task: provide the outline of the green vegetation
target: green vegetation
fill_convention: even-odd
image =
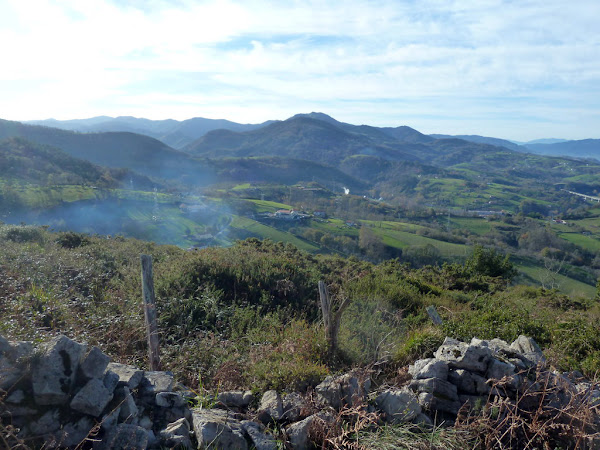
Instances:
[[[466,263],[413,268],[394,259],[377,265],[352,258],[309,254],[289,244],[250,239],[226,248],[214,247],[193,251],[120,237],[110,239],[70,232],[53,233],[41,227],[3,225],[0,229],[0,332],[10,338],[39,340],[59,332],[101,347],[116,360],[145,366],[145,344],[139,275],[139,253],[153,255],[163,361],[184,382],[195,388],[200,374],[206,388],[301,389],[316,383],[332,371],[382,360],[393,373],[395,367],[430,354],[447,334],[461,339],[498,337],[511,341],[521,333],[535,337],[555,365],[563,370],[578,369],[592,376],[600,367],[600,313],[595,292],[586,296],[568,296],[552,290],[506,283],[512,274],[510,260],[494,251],[478,247]],[[334,303],[348,297],[350,304],[342,317],[340,333],[340,354],[333,360],[328,359],[318,303],[317,284],[320,279],[328,283]],[[442,329],[432,327],[424,308],[434,304],[445,321]]]

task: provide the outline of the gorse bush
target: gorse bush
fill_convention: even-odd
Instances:
[[[264,312],[273,311],[280,308],[302,313],[314,320],[318,312],[314,307],[317,296],[317,283],[323,275],[321,264],[313,257],[300,251],[291,245],[275,244],[269,241],[262,242],[255,239],[240,242],[231,248],[210,248],[200,252],[190,252],[184,260],[167,273],[157,286],[157,294],[165,298],[174,293],[182,299],[193,299],[209,285],[222,292],[224,304],[239,306],[254,305]]]
[[[46,234],[42,228],[33,226],[5,226],[2,230],[2,237],[7,240],[19,243],[35,243],[42,244],[45,242]]]
[[[465,268],[474,274],[478,274],[493,277],[501,277],[507,279],[513,278],[516,274],[516,270],[510,260],[510,255],[503,255],[493,248],[485,248],[480,245],[475,245],[472,255],[465,261]]]
[[[66,233],[54,234],[43,228],[2,225],[0,229],[0,332],[11,339],[39,341],[60,333],[99,347],[116,361],[146,366],[146,341],[141,301],[140,254],[152,254],[163,367],[175,372],[180,380],[194,388],[200,374],[205,387],[292,389],[316,384],[329,372],[388,359],[399,365],[430,355],[447,335],[462,339],[498,337],[510,341],[521,334],[532,335],[559,369],[580,369],[592,375],[600,366],[600,313],[597,302],[530,287],[508,286],[505,279],[460,263],[414,269],[396,259],[376,265],[351,258],[307,254],[290,245],[248,239],[228,248],[208,248],[197,252],[119,237],[113,238]],[[328,359],[317,286],[319,280],[325,280],[335,305],[347,298],[349,302],[341,321],[338,358]],[[434,304],[445,322],[441,328],[432,326],[424,308]],[[505,256],[491,259],[502,266]]]

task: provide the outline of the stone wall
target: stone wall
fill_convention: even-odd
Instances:
[[[426,427],[441,423],[452,424],[465,407],[474,410],[499,399],[511,402],[524,391],[534,389],[543,373],[545,382],[559,387],[546,400],[557,408],[577,397],[583,406],[594,407],[600,403],[600,391],[578,373],[560,374],[544,367],[544,355],[532,339],[521,336],[511,344],[497,339],[486,341],[473,339],[470,344],[447,338],[432,358],[417,361],[407,369],[412,378],[402,385],[373,391],[368,371],[356,371],[328,377],[314,389],[314,394],[266,392],[255,400],[251,391],[222,392],[210,402],[211,408],[189,407],[197,403],[195,394],[176,382],[170,372],[151,372],[112,362],[96,347],[89,348],[60,335],[37,349],[28,342],[10,342],[0,336],[0,413],[4,426],[14,427],[16,436],[32,447],[61,448],[128,449],[164,448],[213,448],[275,450],[279,439],[294,449],[311,449],[311,430],[318,426],[325,427],[339,419],[342,408],[360,408],[379,417],[381,423],[411,422]],[[274,429],[280,430],[277,438],[270,432]]]
[[[189,428],[191,413],[187,405],[190,393],[175,383],[172,374],[165,372],[148,372],[129,366],[110,362],[110,358],[96,347],[89,348],[60,335],[36,350],[30,342],[10,342],[0,336],[0,412],[4,424],[13,426],[18,430],[17,437],[33,448],[38,448],[43,444],[47,448],[73,448],[82,443],[86,446],[100,449],[160,447],[167,448],[179,444],[191,447]]]

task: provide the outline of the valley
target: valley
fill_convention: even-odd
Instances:
[[[324,114],[299,114],[285,121],[267,123],[250,130],[210,130],[178,152],[159,142],[130,132],[75,132],[4,121],[0,123],[0,135],[5,137],[0,174],[0,221],[46,225],[55,230],[115,236],[120,235],[188,248],[232,245],[236,240],[254,237],[292,244],[305,251],[363,258],[376,262],[395,257],[416,266],[464,261],[476,243],[512,254],[522,283],[555,287],[574,295],[592,295],[600,266],[600,233],[596,223],[600,210],[592,201],[600,187],[600,161],[593,159],[543,156],[491,145],[505,142],[466,136],[471,141],[448,136],[429,137],[407,127],[383,129],[342,123]],[[300,221],[273,216],[279,210],[298,211],[306,217]]]
[[[472,338],[514,340],[525,334],[540,344],[551,366],[593,377],[600,369],[600,204],[596,201],[600,187],[600,160],[565,156],[545,156],[496,145],[503,141],[426,136],[408,127],[383,129],[339,123],[326,115],[300,115],[245,131],[213,130],[177,150],[152,137],[123,131],[79,132],[0,121],[0,256],[0,334],[12,340],[42,341],[61,333],[96,346],[116,361],[143,367],[146,356],[143,312],[140,305],[139,254],[153,255],[162,363],[197,394],[194,401],[213,405],[219,391],[231,389],[298,391],[303,395],[327,376],[356,367],[368,368],[378,386],[404,384],[407,363],[430,357],[446,336],[467,341]],[[335,348],[325,334],[317,287],[323,281],[339,311]],[[4,423],[0,435],[14,443],[19,440]],[[442,324],[432,325],[427,310],[436,309]],[[282,442],[288,439],[274,427],[267,431]],[[381,427],[363,435],[378,442]],[[464,439],[475,442],[478,434],[472,431]]]

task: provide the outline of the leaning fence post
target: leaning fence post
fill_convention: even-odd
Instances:
[[[140,255],[142,270],[142,287],[144,311],[145,321],[149,351],[149,362],[150,370],[155,371],[160,370],[159,339],[157,325],[157,320],[152,265],[152,257],[149,255]]]
[[[443,324],[443,322],[436,309],[434,305],[433,305],[426,307],[426,310],[431,320],[434,324],[434,325],[438,325],[438,326]]]
[[[329,356],[334,358],[337,351],[337,341],[340,323],[342,314],[349,303],[348,297],[344,299],[337,309],[335,313],[332,311],[331,298],[330,298],[327,286],[324,281],[318,281],[318,287],[322,311]]]

